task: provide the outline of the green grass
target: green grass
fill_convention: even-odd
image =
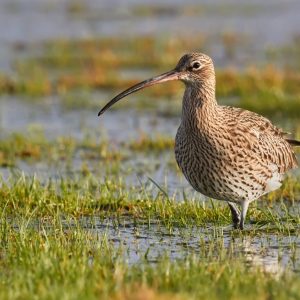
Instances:
[[[285,273],[278,277],[264,272],[258,268],[249,269],[242,258],[238,258],[223,248],[213,247],[212,241],[208,245],[200,244],[200,255],[190,255],[184,259],[173,261],[166,256],[161,258],[155,266],[145,260],[141,263],[133,266],[128,265],[124,259],[122,249],[113,249],[106,237],[96,237],[76,226],[69,231],[58,224],[50,231],[42,226],[35,230],[29,228],[23,222],[17,231],[7,224],[1,226],[1,240],[5,246],[1,251],[0,299],[131,299],[169,299],[174,296],[178,299],[288,299],[299,299],[300,278],[296,274]]]
[[[300,222],[298,215],[293,217],[287,212],[282,216],[267,208],[250,208],[250,219],[256,219],[256,223],[243,233],[236,231],[228,232],[232,239],[232,245],[228,247],[223,243],[227,238],[220,226],[227,225],[230,221],[229,209],[217,201],[212,205],[194,201],[179,202],[169,198],[159,191],[155,198],[145,191],[128,190],[119,182],[107,180],[104,184],[99,184],[96,178],[90,177],[78,181],[62,179],[56,182],[51,181],[42,183],[35,178],[22,177],[0,182],[0,209],[1,213],[0,234],[0,299],[157,299],[266,299],[299,299],[300,277],[288,269],[282,273],[277,274],[267,273],[259,266],[249,266],[245,259],[239,242],[233,242],[240,239],[250,240],[270,234],[277,236],[279,252],[284,251],[280,247],[280,237],[298,235]],[[95,217],[105,224],[109,220],[113,222],[116,229],[129,219],[137,233],[140,226],[148,224],[150,235],[154,224],[168,228],[170,233],[176,234],[179,228],[199,228],[199,241],[196,254],[192,251],[181,259],[171,259],[168,252],[159,257],[155,265],[148,258],[148,252],[138,251],[139,263],[131,265],[127,262],[127,251],[125,246],[114,247],[105,227],[97,227],[99,234],[92,231]],[[89,227],[84,227],[83,217],[92,219]],[[293,253],[295,245],[292,240],[286,247]],[[269,246],[264,246],[260,251],[265,251]],[[297,261],[297,254],[290,259]],[[261,229],[261,224],[267,224],[265,228]]]
[[[134,156],[136,152],[148,151],[156,154],[161,151],[171,151],[174,147],[174,138],[160,135],[156,135],[155,137],[151,137],[143,133],[135,140],[130,140],[118,146],[122,147],[122,151],[117,150],[116,146],[111,146],[108,140],[104,138],[95,137],[95,135],[85,135],[82,141],[68,136],[59,136],[52,140],[47,139],[42,131],[37,132],[19,133],[14,133],[4,136],[0,141],[0,166],[5,167],[13,167],[18,164],[18,160],[22,160],[32,164],[36,162],[41,161],[48,164],[63,161],[70,161],[79,153],[81,159],[87,161],[96,159],[104,164],[110,164],[128,159]]]
[[[28,229],[25,224],[17,231],[8,225],[1,227],[1,237],[5,236],[5,247],[1,252],[0,299],[169,299],[173,298],[178,299],[299,299],[300,278],[296,274],[284,273],[278,277],[264,272],[258,268],[249,269],[241,258],[237,258],[223,250],[217,249],[215,255],[207,253],[205,260],[198,255],[190,255],[185,259],[173,261],[167,257],[162,257],[156,266],[146,261],[137,265],[129,266],[123,258],[121,249],[117,250],[113,249],[105,237],[97,238],[79,228],[73,228],[67,233],[58,225],[52,232],[42,227],[37,230]],[[208,247],[201,247],[201,253],[206,252]]]
[[[125,187],[123,178],[111,177],[100,184],[92,174],[78,179],[62,179],[55,181],[41,182],[35,177],[30,178],[23,175],[15,179],[11,178],[8,182],[1,180],[0,197],[0,206],[3,216],[12,217],[22,217],[30,215],[33,219],[43,217],[54,219],[61,215],[76,217],[89,216],[96,216],[106,217],[111,216],[119,218],[129,216],[143,223],[149,224],[153,220],[158,221],[169,228],[176,226],[202,226],[210,223],[222,225],[230,223],[230,215],[228,207],[221,202],[217,201],[209,203],[205,201],[188,200],[181,202],[174,197],[167,196],[162,188],[158,189],[155,196],[143,187]],[[264,198],[265,202],[271,204],[277,201],[282,202],[282,215],[271,211],[268,206],[264,207],[252,205],[250,214],[256,223],[269,224],[283,230],[291,225],[297,227],[300,221],[299,216],[290,213],[286,206],[300,200],[293,193],[299,194],[300,187],[296,179],[289,178],[285,183],[282,189]]]
[[[137,140],[129,142],[128,145],[129,148],[134,151],[150,151],[155,153],[160,152],[165,150],[169,150],[169,151],[174,149],[174,145],[175,141],[174,142],[174,137],[169,137],[161,135],[157,135],[154,137],[150,137],[145,134],[142,134]]]
[[[107,38],[75,40],[57,40],[40,45],[42,53],[16,62],[13,76],[4,74],[0,74],[0,93],[24,95],[29,99],[39,101],[42,96],[57,94],[61,97],[62,106],[69,109],[96,108],[95,102],[75,95],[83,91],[89,92],[99,90],[110,97],[116,93],[148,77],[173,68],[183,53],[188,49],[192,51],[204,51],[205,38],[200,36],[192,39],[182,37],[174,38],[144,36],[136,38]],[[217,69],[217,97],[222,104],[235,98],[238,106],[271,116],[277,115],[282,116],[297,117],[300,106],[300,78],[298,70],[287,67],[278,68],[271,64],[267,66],[250,66],[244,70],[224,69]],[[180,101],[182,92],[182,83],[172,82],[165,85],[160,85],[144,91],[139,98],[145,99],[139,104],[140,108],[157,107],[158,103],[157,99],[167,99],[171,102]],[[223,42],[229,53],[234,53],[236,45],[240,43],[239,38],[234,33],[226,32],[222,35]],[[123,71],[141,70],[148,76],[136,75],[132,76],[120,75]],[[129,105],[130,101],[126,101],[121,107]],[[178,115],[180,105],[176,105]],[[295,49],[299,44],[295,42]],[[30,46],[34,49],[38,46]]]

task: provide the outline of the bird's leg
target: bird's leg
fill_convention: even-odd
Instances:
[[[229,207],[231,211],[232,217],[233,226],[236,230],[239,226],[240,222],[240,213],[237,207],[236,208],[236,204],[232,202],[228,202]]]
[[[247,212],[249,205],[250,202],[248,201],[243,201],[242,203],[241,218],[239,226],[240,230],[243,230],[244,228],[244,220],[245,222]]]

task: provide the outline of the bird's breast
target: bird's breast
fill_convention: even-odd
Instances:
[[[222,138],[214,139],[214,136],[193,133],[192,131],[187,131],[184,127],[180,126],[177,132],[175,143],[175,157],[179,167],[188,181],[194,189],[207,196],[217,199],[240,202],[245,199],[253,200],[259,197],[266,192],[268,181],[273,175],[266,166],[260,164],[255,155],[251,156],[247,151],[239,148],[226,139],[226,135]]]
[[[214,193],[213,182],[218,181],[217,175],[217,171],[222,163],[223,160],[219,152],[217,154],[216,148],[207,140],[209,138],[201,137],[191,132],[187,133],[185,129],[179,128],[175,140],[175,157],[178,165],[186,178],[193,187],[195,189],[205,195],[213,197]],[[220,173],[218,177],[222,175]]]

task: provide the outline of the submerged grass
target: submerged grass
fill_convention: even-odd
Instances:
[[[1,181],[0,188],[1,221],[0,226],[0,299],[7,299],[84,299],[169,299],[178,297],[174,299],[275,299],[299,298],[300,277],[289,270],[276,274],[267,273],[260,267],[250,267],[242,251],[238,252],[238,246],[225,246],[223,233],[217,233],[217,229],[202,233],[199,227],[199,242],[196,248],[197,252],[183,255],[181,259],[174,260],[166,253],[158,258],[155,264],[148,258],[148,254],[138,250],[139,264],[128,264],[126,246],[115,247],[108,237],[106,227],[86,227],[82,225],[82,216],[98,217],[105,223],[106,219],[114,220],[115,227],[122,223],[122,217],[131,220],[138,232],[140,224],[148,224],[150,231],[155,221],[167,227],[171,232],[177,228],[199,226],[207,227],[225,224],[231,222],[228,208],[218,204],[210,205],[192,201],[178,202],[165,196],[159,192],[156,198],[141,191],[126,191],[120,182],[106,180],[105,184],[100,184],[92,177],[79,181],[61,180],[57,182],[40,183],[37,179],[22,176],[7,183]],[[261,211],[252,208],[249,216],[273,223],[270,229],[266,228],[263,232],[274,232],[279,236],[285,234],[298,236],[299,218],[289,216],[288,220],[265,209]],[[253,230],[242,232],[231,232],[232,240],[242,238],[252,238],[260,234],[260,225],[251,224]],[[294,249],[292,240],[289,248]]]
[[[0,235],[2,244],[0,270],[0,295],[1,299],[97,299],[172,299],[204,299],[299,299],[300,278],[295,274],[286,272],[278,276],[266,273],[259,268],[249,268],[242,257],[237,257],[223,248],[213,247],[216,252],[207,251],[214,243],[200,244],[200,255],[191,254],[184,259],[173,261],[167,256],[162,256],[156,265],[141,259],[141,264],[128,265],[124,259],[124,250],[113,248],[105,236],[95,236],[77,226],[68,232],[59,222],[51,231],[42,226],[37,229],[30,229],[24,220],[17,230],[8,223],[1,222]]]

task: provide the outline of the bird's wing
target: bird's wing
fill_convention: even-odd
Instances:
[[[286,139],[286,133],[272,124],[268,119],[253,112],[237,108],[230,107],[226,107],[226,114],[231,115],[230,119],[231,121],[227,124],[233,134],[239,137],[247,147],[256,153],[264,161],[277,166],[280,173],[284,173],[289,169],[297,167],[298,165],[296,157],[291,145],[295,145],[295,141]]]

